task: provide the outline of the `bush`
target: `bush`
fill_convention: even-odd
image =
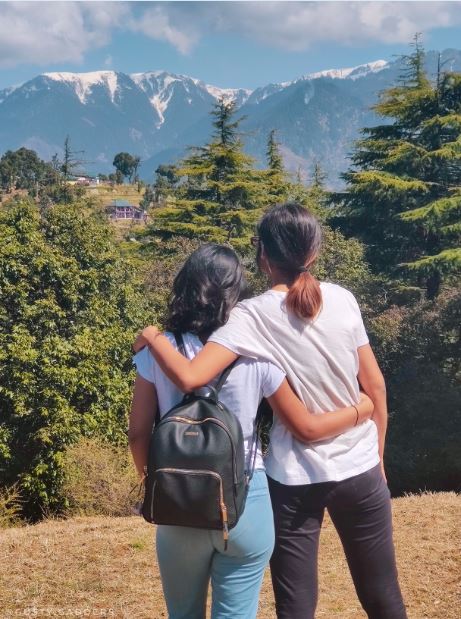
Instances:
[[[0,529],[5,528],[19,524],[20,522],[21,503],[20,494],[16,484],[9,487],[0,488]]]
[[[0,467],[3,485],[19,484],[25,517],[31,520],[40,519],[44,513],[59,514],[67,507],[60,487],[63,482],[62,453],[82,437],[96,437],[115,445],[126,445],[126,430],[133,378],[130,346],[138,329],[149,321],[145,309],[146,302],[128,261],[121,258],[109,225],[104,221],[75,206],[54,206],[42,213],[32,202],[23,201],[0,213],[0,374]]]
[[[67,505],[65,512],[67,516],[84,515],[94,515],[123,516],[132,515],[131,509],[137,498],[137,487],[138,477],[127,447],[114,446],[95,439],[83,439],[66,450],[63,460],[64,483],[62,489]]]
[[[455,289],[448,289],[443,292],[436,301],[425,301],[404,307],[393,307],[371,318],[368,323],[370,337],[387,382],[389,398],[389,427],[385,460],[390,488],[394,494],[424,490],[461,490],[461,452],[459,448],[459,429],[461,425],[461,387],[460,380],[461,370],[459,325],[461,320],[461,293]]]

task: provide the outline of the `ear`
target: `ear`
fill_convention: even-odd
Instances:
[[[263,247],[261,243],[259,249],[259,251],[257,257],[257,265],[261,272],[269,276],[271,275],[271,269],[270,264],[265,253],[264,246]]]

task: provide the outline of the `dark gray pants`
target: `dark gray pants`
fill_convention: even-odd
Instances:
[[[318,591],[318,572],[317,567],[319,536],[325,508],[329,513],[341,540],[359,599],[369,619],[406,619],[406,613],[398,581],[392,533],[392,524],[390,494],[378,465],[369,471],[342,481],[292,486],[283,485],[269,478],[269,485],[275,520],[276,543],[271,562],[271,572],[278,619],[313,619],[317,603]]]

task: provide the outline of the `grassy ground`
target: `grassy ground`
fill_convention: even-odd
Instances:
[[[4,619],[26,616],[41,617],[77,616],[110,617],[133,619],[158,619],[167,617],[162,595],[159,574],[154,559],[153,528],[138,517],[118,518],[86,517],[63,521],[48,521],[32,526],[2,530],[0,534],[0,616]],[[459,576],[461,567],[459,516],[461,505],[461,496],[449,492],[400,498],[393,501],[395,537],[401,583],[410,619],[458,619],[460,604]],[[365,617],[358,604],[339,542],[331,523],[327,518],[323,530],[321,544],[319,618],[359,619]],[[258,618],[275,619],[269,573],[265,577]]]
[[[131,185],[127,184],[111,186],[108,184],[103,184],[96,186],[87,188],[87,195],[99,198],[105,205],[116,199],[123,199],[129,201],[131,204],[138,205],[144,193],[144,188],[139,193],[136,185]]]

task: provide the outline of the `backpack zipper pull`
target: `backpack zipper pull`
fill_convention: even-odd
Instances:
[[[224,502],[221,502],[221,512],[223,524],[223,530],[224,550],[226,551],[228,547],[228,536],[229,538],[228,522],[227,507]]]

